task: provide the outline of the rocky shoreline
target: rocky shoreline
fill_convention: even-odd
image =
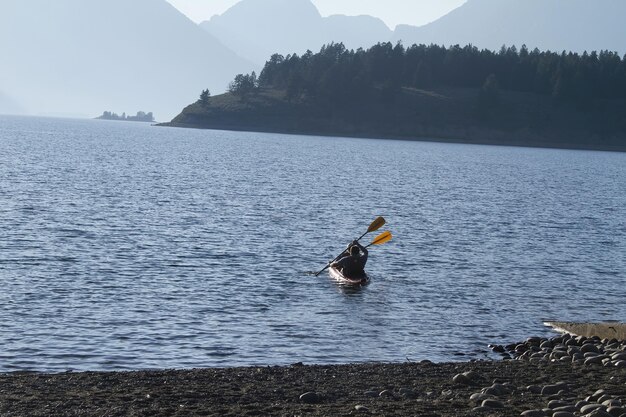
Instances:
[[[548,339],[534,338],[506,346],[492,346],[493,350],[503,355],[503,360],[436,364],[428,361],[398,364],[361,364],[334,366],[309,366],[298,363],[285,367],[260,367],[215,369],[66,373],[57,374],[17,373],[0,375],[0,416],[339,416],[362,415],[393,416],[541,416],[561,417],[582,416],[626,416],[626,351],[626,342],[564,335]]]

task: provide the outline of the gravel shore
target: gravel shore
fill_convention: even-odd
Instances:
[[[427,361],[401,364],[363,364],[332,366],[312,366],[297,364],[285,367],[260,367],[217,369],[171,370],[104,373],[100,372],[49,374],[29,373],[0,375],[0,416],[339,416],[362,415],[393,416],[547,416],[555,417],[588,416],[626,416],[621,400],[626,404],[626,368],[615,365],[619,361],[586,361],[566,360],[560,352],[592,345],[599,355],[618,357],[626,347],[624,343],[562,336],[549,339],[532,338],[522,343],[510,345],[502,354],[512,358],[499,361],[478,361],[436,364]],[[541,348],[544,356],[532,356],[525,352],[538,353]]]

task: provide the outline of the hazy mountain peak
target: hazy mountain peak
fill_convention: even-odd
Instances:
[[[472,43],[478,47],[498,50],[503,44],[520,46],[525,44],[530,48],[576,51],[607,49],[622,52],[626,52],[626,26],[622,21],[626,11],[626,1],[618,0],[508,0],[468,0],[467,2],[436,21],[420,27],[414,27],[407,25],[399,25],[396,29],[394,38],[406,44],[419,43],[435,43],[447,45]]]
[[[375,27],[377,29],[386,28],[387,30],[391,30],[384,21],[380,18],[368,15],[359,15],[351,16],[343,14],[335,14],[327,17],[326,16],[326,20],[335,20],[345,22],[357,22],[363,26],[368,25],[372,25],[367,28]]]
[[[12,65],[0,65],[0,89],[34,113],[72,113],[78,111],[95,115],[105,110],[135,112],[141,110],[154,112],[157,118],[163,120],[176,113],[206,87],[215,92],[224,91],[233,74],[251,70],[253,66],[230,51],[164,0],[53,0],[0,1],[0,56]]]
[[[216,37],[227,46],[241,55],[255,62],[260,66],[274,53],[287,54],[293,53],[302,54],[308,49],[317,50],[324,44],[332,42],[343,42],[348,48],[367,47],[374,43],[391,39],[392,32],[381,19],[365,15],[356,16],[335,15],[323,18],[311,0],[242,0],[221,15],[213,16],[210,21],[201,23],[201,27]]]
[[[242,0],[230,8],[221,15],[214,16],[211,20],[216,19],[231,19],[236,16],[239,18],[246,18],[252,20],[257,19],[259,23],[262,23],[261,17],[266,19],[271,17],[284,18],[287,20],[292,20],[296,18],[309,17],[319,18],[321,15],[311,0]]]

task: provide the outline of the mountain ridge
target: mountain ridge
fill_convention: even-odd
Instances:
[[[626,25],[621,24],[621,16],[626,15],[626,2],[615,0],[601,0],[591,3],[586,0],[470,0],[438,19],[423,26],[399,25],[392,31],[380,19],[369,16],[348,16],[338,15],[322,17],[310,0],[297,0],[290,3],[289,15],[283,14],[280,8],[287,0],[274,0],[262,3],[258,0],[242,0],[226,12],[200,24],[205,29],[234,51],[261,66],[273,54],[303,54],[308,50],[317,51],[323,44],[342,42],[348,49],[367,48],[379,42],[401,42],[406,46],[413,44],[436,44],[448,46],[472,44],[482,49],[499,50],[503,45],[521,47],[525,45],[531,49],[578,52],[608,50],[626,53]],[[285,21],[298,22],[299,27],[295,28],[284,25]],[[247,28],[254,26],[255,22],[262,22],[251,35]],[[299,37],[304,31],[308,35]]]
[[[342,42],[349,48],[368,47],[377,42],[391,39],[392,32],[381,19],[367,15],[355,16],[336,15],[322,17],[315,5],[309,0],[267,0],[262,3],[258,0],[242,0],[221,15],[215,15],[208,21],[201,22],[200,26],[238,54],[254,62],[259,68],[275,53],[286,55],[295,53],[301,54],[309,50],[317,50],[324,44],[335,42]],[[251,27],[255,27],[254,33],[247,30]],[[294,36],[297,32],[301,36]]]
[[[234,73],[252,70],[254,66],[228,49],[164,0],[134,0],[130,3],[122,0],[103,2],[92,0],[22,0],[18,2],[1,2],[0,7],[0,52],[10,65],[0,66],[0,90],[20,103],[31,114],[60,113],[85,113],[95,116],[107,108],[151,109],[159,119],[168,119],[206,87],[216,92],[224,91]]]
[[[419,43],[434,43],[448,45],[461,44],[472,44],[480,48],[497,50],[503,45],[520,47],[525,44],[532,49],[578,52],[608,50],[622,53],[626,52],[626,26],[622,24],[621,19],[626,13],[626,3],[618,0],[600,0],[592,2],[581,0],[470,0],[437,20],[420,27],[399,24],[394,33],[393,41],[402,41],[406,44]]]

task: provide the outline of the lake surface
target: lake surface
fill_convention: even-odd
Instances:
[[[545,320],[626,320],[626,154],[614,153],[300,136],[161,128],[139,123],[8,117],[0,117],[0,372],[23,370],[47,371],[176,368],[358,362],[450,361],[492,357],[485,345],[552,334],[541,324]],[[373,282],[367,287],[353,292],[339,287],[325,274],[312,276],[382,214],[395,240],[371,249],[368,267]]]

